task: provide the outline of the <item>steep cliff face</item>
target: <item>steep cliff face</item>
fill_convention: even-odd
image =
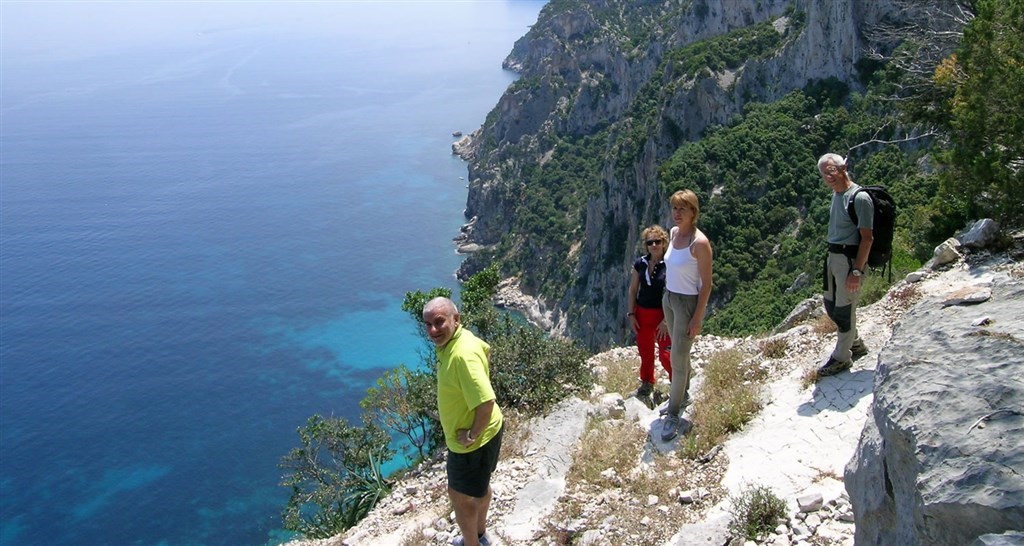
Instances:
[[[521,80],[509,88],[483,126],[472,135],[469,190],[462,241],[472,251],[459,274],[468,276],[494,259],[507,259],[515,253],[518,267],[505,267],[504,275],[521,275],[523,291],[539,298],[557,333],[572,336],[595,350],[626,341],[623,320],[629,265],[636,253],[632,243],[645,223],[669,224],[666,197],[659,186],[657,168],[684,142],[698,139],[708,126],[725,123],[749,102],[771,102],[815,79],[834,78],[858,87],[857,62],[871,50],[891,48],[891,44],[873,43],[865,36],[882,21],[897,21],[900,15],[890,0],[750,0],[644,1],[606,0],[590,2],[556,1],[546,6],[533,30],[517,42],[505,65],[522,73]],[[537,246],[527,254],[522,251],[532,234],[513,230],[522,193],[530,190],[523,172],[548,160],[556,139],[584,137],[603,130],[615,135],[643,135],[606,150],[595,189],[588,194],[577,241]],[[696,71],[685,68],[685,48],[742,29],[769,22],[782,38],[777,46],[734,67],[719,66]],[[540,289],[549,280],[555,262],[572,270],[562,290]]]

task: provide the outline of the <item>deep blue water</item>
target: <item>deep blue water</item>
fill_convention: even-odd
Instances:
[[[286,490],[280,486],[279,459],[297,443],[296,429],[313,413],[358,419],[358,402],[381,371],[401,363],[417,366],[423,345],[414,322],[399,308],[406,291],[457,286],[453,274],[459,262],[451,240],[464,220],[466,164],[450,155],[451,131],[474,131],[513,78],[499,63],[535,19],[543,1],[483,2],[5,2],[0,5],[0,533],[0,544],[176,545],[277,543]]]

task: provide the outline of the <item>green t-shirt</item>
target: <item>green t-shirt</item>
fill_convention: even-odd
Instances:
[[[496,398],[489,379],[489,362],[490,346],[460,325],[453,336],[445,346],[437,349],[439,363],[437,373],[437,397],[440,419],[447,447],[453,452],[464,453],[474,451],[492,439],[501,429],[503,417],[499,407],[495,404],[488,424],[475,443],[467,449],[458,442],[456,430],[470,428],[474,420],[476,407],[485,402]]]

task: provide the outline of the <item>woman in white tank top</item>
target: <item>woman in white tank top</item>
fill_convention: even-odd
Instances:
[[[666,325],[673,343],[671,351],[672,378],[670,396],[663,425],[662,440],[669,441],[678,434],[681,413],[689,401],[688,392],[691,374],[690,351],[693,340],[700,332],[711,292],[713,252],[710,241],[696,226],[699,215],[699,203],[696,195],[689,190],[675,192],[669,199],[675,226],[671,230],[664,260],[667,266],[665,291],[662,302]]]

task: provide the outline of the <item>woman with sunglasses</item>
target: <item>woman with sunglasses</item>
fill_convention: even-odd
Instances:
[[[700,333],[712,286],[712,246],[706,235],[696,227],[700,212],[698,198],[692,190],[676,191],[670,198],[671,214],[676,225],[672,228],[665,252],[666,274],[666,288],[663,298],[663,308],[669,333],[674,341],[671,352],[671,362],[673,374],[668,405],[665,412],[662,434],[662,440],[668,442],[677,435],[680,422],[680,414],[689,402],[688,392],[691,374],[690,351],[693,340]]]
[[[655,346],[657,341],[659,361],[671,380],[672,372],[670,359],[671,341],[664,319],[662,304],[666,270],[664,256],[668,235],[660,225],[653,225],[643,230],[641,238],[646,254],[634,261],[629,290],[627,319],[636,335],[638,351],[641,361],[639,374],[641,383],[635,395],[652,409],[656,403],[651,397],[654,393],[655,377]]]

